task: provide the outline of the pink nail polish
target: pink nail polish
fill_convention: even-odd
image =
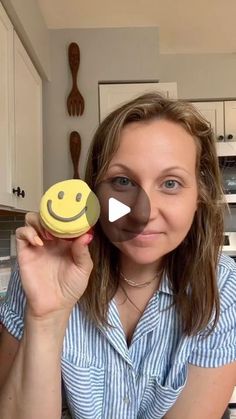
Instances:
[[[84,245],[88,245],[93,239],[93,235],[91,234],[87,234],[87,237],[85,241],[84,240]]]
[[[44,235],[47,240],[53,240],[54,239],[53,235],[52,235],[46,230],[44,230]]]

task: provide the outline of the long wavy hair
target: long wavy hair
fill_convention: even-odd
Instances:
[[[214,135],[210,125],[200,113],[190,104],[184,101],[167,99],[157,93],[150,93],[141,96],[123,105],[106,117],[97,129],[90,147],[85,175],[85,180],[94,191],[106,172],[110,162],[119,147],[120,135],[122,130],[127,124],[139,121],[166,120],[181,125],[193,138],[197,147],[196,175],[198,186],[198,206],[190,229],[186,237],[179,246],[164,257],[164,269],[174,296],[174,304],[183,324],[183,332],[190,336],[196,334],[210,323],[213,329],[219,317],[219,299],[217,281],[217,264],[223,241],[225,203],[223,199],[222,181],[219,168]],[[98,325],[107,324],[107,315],[109,303],[117,291],[120,276],[119,257],[119,251],[107,238],[103,232],[98,221],[95,227],[95,234],[94,239],[90,246],[90,250],[94,265],[86,291],[80,301],[90,318]]]

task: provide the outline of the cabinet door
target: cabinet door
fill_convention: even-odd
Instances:
[[[217,141],[224,141],[224,106],[223,102],[193,102],[192,104],[196,107],[205,118],[209,121],[216,136]]]
[[[15,161],[14,184],[15,188],[19,187],[22,194],[24,190],[25,196],[18,197],[16,207],[23,210],[38,210],[40,200],[42,193],[42,103],[42,82],[37,72],[23,46],[16,34],[14,34],[14,69],[15,91]]]
[[[229,101],[225,102],[194,102],[192,103],[202,114],[210,123],[216,136],[217,144],[217,152],[219,156],[225,156],[236,155],[236,120],[235,122],[236,114],[236,101]],[[227,138],[232,135],[234,137],[231,139]]]
[[[12,206],[14,203],[14,197],[12,193],[12,181],[13,151],[14,129],[14,111],[13,88],[13,27],[4,10],[0,2],[0,205]]]
[[[224,102],[194,102],[192,103],[200,112],[210,123],[215,134],[217,142],[217,151],[218,155],[224,155],[225,149],[224,145],[225,145],[224,119]]]
[[[100,122],[112,111],[118,107],[122,104],[142,94],[153,91],[158,92],[170,98],[177,98],[177,83],[158,83],[149,82],[145,83],[131,83],[103,84],[99,84],[99,116]]]
[[[225,137],[226,145],[225,143],[227,154],[225,155],[236,155],[236,101],[226,101],[224,102],[225,112]]]

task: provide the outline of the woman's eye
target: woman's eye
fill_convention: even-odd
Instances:
[[[121,187],[134,186],[135,186],[135,183],[130,180],[129,178],[121,176],[120,176],[113,178],[111,181],[113,185]]]
[[[181,183],[179,181],[171,179],[167,180],[166,180],[163,185],[165,186],[163,187],[169,191],[175,191],[181,187]]]

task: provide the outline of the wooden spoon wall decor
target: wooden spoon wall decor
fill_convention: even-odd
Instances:
[[[67,107],[69,115],[76,116],[82,115],[84,111],[84,99],[79,90],[77,84],[77,76],[80,63],[80,51],[79,47],[77,43],[74,42],[69,45],[68,52],[69,65],[71,70],[73,85],[72,83],[72,88],[67,100]]]
[[[79,172],[79,161],[81,150],[81,138],[78,132],[76,131],[72,131],[70,135],[70,152],[74,170],[73,178],[76,179],[80,179]]]

